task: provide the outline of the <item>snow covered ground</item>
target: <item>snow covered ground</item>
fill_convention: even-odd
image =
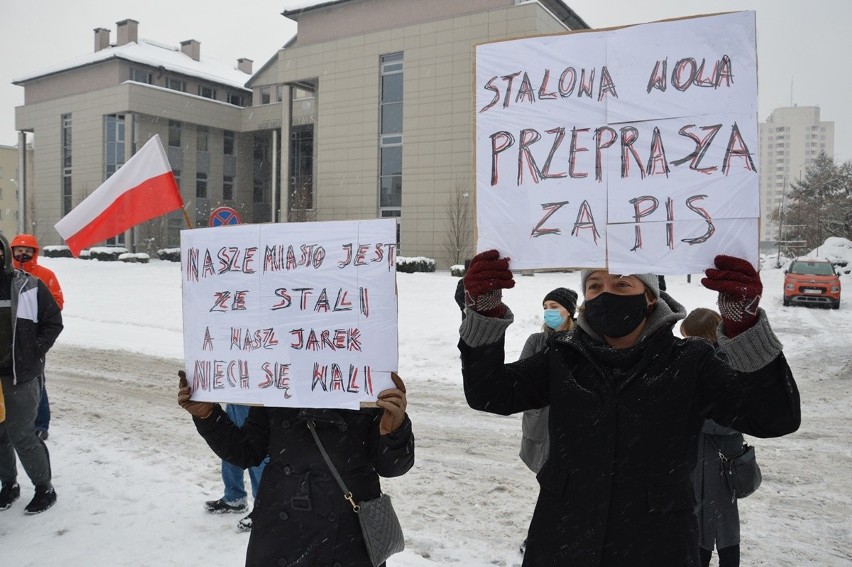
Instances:
[[[242,566],[248,535],[235,530],[239,515],[211,515],[202,510],[203,500],[221,497],[219,462],[197,434],[188,415],[176,405],[177,372],[182,363],[180,268],[174,263],[129,264],[65,259],[42,259],[58,275],[66,295],[65,330],[48,357],[48,385],[53,413],[49,441],[58,503],[37,517],[23,514],[33,488],[21,470],[22,499],[0,515],[0,563],[4,566]],[[491,416],[470,410],[464,401],[456,346],[459,311],[452,298],[457,279],[444,272],[430,274],[399,274],[400,372],[409,389],[409,411],[417,440],[417,463],[405,477],[383,481],[384,489],[392,495],[406,534],[407,550],[388,561],[391,567],[458,565],[464,567],[520,565],[518,546],[523,539],[537,493],[535,478],[517,458],[521,418]],[[783,270],[770,268],[762,270],[765,293],[762,304],[782,342],[801,389],[803,420],[800,431],[782,439],[753,440],[765,479],[758,493],[741,502],[743,565],[800,566],[852,565],[852,456],[850,411],[852,366],[852,277],[843,275],[846,296],[839,311],[782,306]],[[552,273],[516,277],[517,286],[504,297],[518,316],[507,337],[508,357],[517,357],[527,335],[540,329],[541,297],[558,285],[578,289],[579,273]],[[666,277],[670,294],[689,308],[714,305],[716,295],[702,287],[699,275]],[[852,250],[838,252],[852,264]]]

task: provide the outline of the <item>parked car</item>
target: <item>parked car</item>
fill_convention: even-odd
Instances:
[[[785,271],[783,304],[787,306],[791,304],[796,304],[830,306],[834,309],[838,309],[840,304],[841,285],[839,276],[830,262],[824,259],[812,258],[798,258],[793,260]]]

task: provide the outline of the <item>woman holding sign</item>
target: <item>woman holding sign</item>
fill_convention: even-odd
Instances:
[[[192,401],[185,374],[180,371],[178,403],[191,414],[200,434],[219,457],[237,466],[245,468],[259,465],[268,454],[270,459],[263,473],[252,513],[253,525],[247,551],[246,566],[264,567],[275,565],[300,566],[318,565],[363,566],[371,564],[356,514],[342,493],[312,436],[309,424],[313,426],[330,458],[348,488],[358,501],[372,500],[381,494],[379,476],[394,477],[406,473],[414,463],[414,440],[410,420],[406,413],[406,389],[398,375],[391,374],[396,388],[381,391],[376,402],[377,409],[348,410],[296,408],[252,407],[242,427],[236,427],[218,404]]]
[[[583,270],[581,278],[584,303],[580,308],[575,332],[568,338],[554,340],[548,349],[516,363],[504,364],[504,332],[514,317],[501,298],[501,290],[515,286],[508,260],[492,249],[475,257],[465,278],[467,316],[459,329],[465,394],[471,408],[504,415],[550,405],[550,456],[539,473],[540,493],[530,528],[523,566],[563,565],[582,566],[664,565],[698,567],[699,549],[691,475],[695,465],[697,437],[706,418],[757,437],[777,437],[797,430],[800,422],[800,402],[796,384],[764,312],[757,307],[763,288],[758,274],[745,260],[717,255],[715,268],[707,270],[703,285],[717,291],[722,320],[717,339],[729,362],[717,357],[711,343],[675,338],[671,327],[686,314],[684,308],[660,289],[655,274],[617,275],[604,270]]]

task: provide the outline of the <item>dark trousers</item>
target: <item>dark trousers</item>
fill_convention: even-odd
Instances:
[[[49,428],[50,416],[51,418],[48,395],[46,391],[46,386],[45,377],[42,375],[42,391],[37,413],[35,424],[36,431],[47,431]]]
[[[736,545],[717,550],[719,558],[719,567],[739,567],[740,563],[740,545]],[[708,567],[712,556],[712,551],[700,547],[700,554],[701,562],[703,567]]]

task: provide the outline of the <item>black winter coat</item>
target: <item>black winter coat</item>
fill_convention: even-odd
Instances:
[[[460,341],[465,393],[471,408],[503,415],[550,405],[550,457],[538,475],[540,493],[530,528],[523,566],[632,566],[699,566],[695,504],[691,476],[696,463],[697,436],[706,417],[757,437],[779,436],[797,430],[800,419],[799,395],[783,353],[755,373],[737,372],[715,355],[713,347],[704,340],[674,338],[670,322],[630,349],[615,350],[597,342],[580,328],[566,341],[555,340],[547,350],[512,364],[504,364],[504,338],[474,348]],[[469,314],[465,325],[493,325],[477,314]]]
[[[328,468],[307,427],[307,419],[313,419],[322,443],[356,501],[373,499],[381,494],[379,475],[386,477],[400,476],[410,469],[414,461],[414,438],[408,416],[398,430],[384,437],[379,434],[380,409],[367,409],[362,411],[252,407],[242,428],[236,427],[218,405],[212,416],[204,420],[194,419],[197,429],[220,458],[245,469],[257,465],[269,454],[270,460],[263,472],[252,515],[253,523],[246,559],[246,566],[329,567],[365,567],[370,565],[357,517]]]
[[[36,277],[19,270],[14,270],[11,279],[11,306],[13,366],[12,373],[15,384],[32,380],[43,375],[45,355],[55,342],[63,328],[61,312],[53,296],[46,285]]]

